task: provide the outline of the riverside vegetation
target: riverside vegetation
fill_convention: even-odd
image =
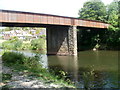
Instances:
[[[46,48],[45,41],[45,36],[44,35],[40,36],[38,39],[34,39],[30,41],[25,41],[21,40],[16,37],[14,37],[6,41],[2,42],[1,46],[0,47],[4,49],[11,50],[36,50],[37,51],[38,50],[44,52],[45,52]]]
[[[120,24],[119,20],[120,14],[119,16],[120,12],[120,9],[119,11],[120,5],[120,1],[118,0],[112,0],[114,1],[107,5],[106,5],[100,0],[88,0],[88,1],[84,3],[83,7],[79,10],[79,17],[80,19],[84,19],[100,21],[110,24],[109,28],[106,30],[96,30],[90,29],[92,30],[87,30],[81,29],[77,31],[81,33],[80,34],[78,37],[78,45],[79,43],[78,49],[80,45],[81,47],[82,45],[85,49],[89,48],[90,49],[94,48],[106,50],[120,50],[120,46],[119,48],[120,42],[120,28],[119,30]]]
[[[59,86],[56,88],[65,87],[75,88],[74,84],[69,79],[65,79],[66,75],[64,71],[56,71],[60,74],[59,75],[57,74],[52,70],[48,70],[42,67],[42,65],[40,63],[40,57],[37,55],[36,55],[33,57],[28,57],[20,53],[12,52],[8,51],[10,50],[14,50],[18,51],[23,50],[33,50],[38,51],[42,53],[43,53],[47,52],[45,51],[46,47],[45,39],[46,39],[44,35],[43,35],[38,38],[39,39],[34,39],[30,41],[25,41],[21,40],[16,37],[14,37],[6,41],[5,41],[1,44],[1,48],[4,49],[0,54],[2,55],[2,60],[5,66],[12,68],[14,69],[12,70],[19,72],[17,73],[22,72],[27,72],[28,77],[29,76],[33,76],[33,78],[37,78],[39,81],[39,79],[41,80],[45,80],[42,82],[46,81],[45,82],[57,84]],[[5,73],[2,74],[3,78],[3,82],[7,83],[6,82],[7,79],[7,81],[9,80],[10,82],[11,78],[11,74],[3,74]],[[6,86],[9,87],[11,86]],[[6,87],[5,85],[4,87]]]
[[[67,80],[63,77],[65,77],[65,73],[62,72],[61,74],[62,74],[61,76],[57,75],[55,75],[55,74],[52,70],[52,72],[42,67],[42,66],[39,61],[40,59],[41,58],[37,55],[36,55],[33,57],[28,57],[22,54],[23,53],[9,52],[5,52],[2,56],[2,60],[5,66],[7,66],[11,68],[14,68],[12,69],[16,72],[27,72],[28,77],[29,76],[33,76],[40,80],[43,80],[49,83],[54,83],[60,85],[60,86],[56,88],[64,87],[63,88],[65,87],[70,88],[75,88],[74,84],[69,80],[67,78]],[[2,74],[3,82],[5,82],[11,79],[11,75],[9,74],[3,74],[5,73]],[[6,86],[9,87],[11,86]],[[5,85],[4,87],[6,87]]]

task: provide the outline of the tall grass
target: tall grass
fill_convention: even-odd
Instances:
[[[63,85],[63,87],[68,87],[75,88],[73,84],[69,82],[69,83],[65,81],[64,80],[64,79],[59,77],[59,75],[55,75],[55,73],[53,72],[49,72],[47,69],[43,68],[39,61],[40,59],[41,58],[37,55],[33,57],[29,57],[22,55],[24,54],[13,52],[6,52],[2,55],[2,59],[5,64],[5,65],[13,67],[15,70],[19,72],[20,71],[26,71],[30,73],[29,75],[35,76],[39,79],[43,79],[47,82],[52,82],[57,83],[61,85]]]

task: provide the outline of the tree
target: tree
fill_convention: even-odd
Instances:
[[[107,19],[108,23],[109,23],[113,26],[110,26],[110,29],[115,31],[116,30],[120,29],[118,27],[118,20],[119,22],[118,17],[119,13],[118,0],[114,0],[111,4],[107,6],[107,10],[108,20]]]
[[[107,8],[108,20],[107,18],[108,23],[112,24],[111,25],[108,30],[108,34],[107,43],[108,46],[113,48],[114,46],[114,48],[117,47],[117,49],[120,49],[119,44],[120,46],[120,36],[119,21],[119,6],[118,6],[120,3],[120,1],[116,0],[115,0],[107,6]]]
[[[110,24],[111,24],[108,29],[108,30],[105,31],[102,35],[106,37],[107,38],[101,38],[101,40],[99,41],[105,41],[103,42],[99,42],[101,43],[101,47],[103,45],[107,46],[108,49],[120,49],[119,44],[120,46],[120,28],[119,30],[120,22],[120,16],[119,12],[120,14],[120,8],[119,10],[120,5],[120,1],[116,0],[113,1],[113,2],[106,6],[104,4],[101,0],[90,0],[86,2],[85,2],[83,6],[84,7],[80,9],[79,12],[79,17],[80,19],[84,19],[97,20],[109,23]],[[90,42],[90,39],[89,41],[90,43],[94,42],[95,40],[95,39],[92,34],[93,33],[91,33],[93,40],[92,38],[92,42]]]
[[[88,19],[93,20],[104,21],[105,23],[106,19],[106,16],[107,18],[106,13],[106,8],[104,4],[101,0],[91,0],[89,1],[84,3],[83,8],[82,7],[79,11],[79,18],[82,19]]]

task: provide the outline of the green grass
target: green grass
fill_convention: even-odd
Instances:
[[[52,71],[49,72],[47,69],[43,68],[42,67],[42,66],[39,62],[39,58],[40,60],[39,56],[35,55],[37,56],[31,57],[27,57],[22,54],[13,52],[6,52],[2,55],[2,59],[4,63],[4,65],[9,66],[14,69],[15,72],[24,72],[27,74],[25,75],[36,77],[38,79],[44,80],[46,83],[52,83],[57,84],[63,87],[66,87],[75,88],[75,87],[72,82],[68,81],[70,82],[68,82],[64,80],[66,79],[62,78],[66,75],[63,75],[63,77],[61,77],[59,75],[55,75],[54,71],[50,72]]]
[[[2,73],[2,82],[5,83],[11,80],[12,76],[11,74],[6,74]]]
[[[0,78],[1,76],[2,83],[3,83],[5,84],[0,86],[1,90],[7,90],[12,87],[10,85],[9,87],[6,83],[10,82],[12,77],[12,75],[11,74],[1,73],[0,74]],[[2,87],[2,88],[1,89],[1,87]]]

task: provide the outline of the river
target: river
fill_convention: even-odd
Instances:
[[[74,81],[77,87],[83,88],[85,84],[89,85],[90,87],[101,88],[117,88],[118,86],[118,67],[119,51],[83,51],[79,52],[77,57],[73,56],[48,56],[48,67],[50,68],[52,67],[53,69],[58,68],[65,71],[66,72],[68,72],[69,78],[73,81]]]
[[[118,79],[120,75],[118,72],[118,59],[120,59],[119,52],[120,54],[120,51],[106,51],[102,50],[104,51],[82,51],[78,52],[78,56],[62,56],[48,55],[50,56],[44,55],[40,55],[41,57],[41,61],[43,65],[43,67],[48,68],[48,70],[52,69],[53,70],[58,74],[59,74],[58,71],[60,70],[65,72],[66,73],[66,77],[75,83],[75,85],[79,88],[89,87],[96,88],[118,88],[118,87],[120,83],[119,79]],[[26,54],[30,56],[32,56],[31,52],[26,51],[22,51]]]

